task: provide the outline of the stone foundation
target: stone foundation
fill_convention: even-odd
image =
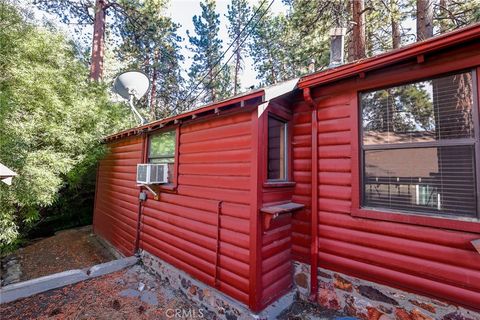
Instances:
[[[184,272],[167,263],[146,251],[142,251],[140,255],[145,269],[163,280],[168,281],[170,286],[183,292],[190,299],[207,310],[216,314],[219,319],[235,320],[260,319],[275,319],[282,311],[290,306],[294,298],[294,293],[293,291],[279,299],[264,310],[258,314],[253,314],[246,306],[215,289],[201,282],[194,279]]]
[[[331,309],[342,311],[351,316],[371,320],[386,320],[390,319],[405,320],[480,320],[480,313],[437,300],[413,294],[386,286],[352,277],[325,269],[319,268],[318,273],[318,302],[321,306]],[[294,282],[301,299],[307,300],[310,294],[310,265],[294,262]]]

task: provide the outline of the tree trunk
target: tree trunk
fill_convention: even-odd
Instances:
[[[417,18],[416,24],[417,28],[417,41],[421,41],[429,38],[433,36],[433,0],[417,0],[417,10],[416,14]]]
[[[354,56],[353,37],[353,27],[347,31],[349,35],[347,39],[347,61],[350,62],[354,61]],[[352,10],[353,2],[349,0],[347,7],[347,13],[349,17],[353,20],[353,8]],[[349,24],[351,24],[350,22],[349,20]]]
[[[209,90],[210,92],[210,101],[208,102],[213,102],[216,100],[216,96],[214,79],[213,72],[212,68],[209,67],[209,82],[208,86],[210,86]]]
[[[352,47],[350,51],[352,54],[350,61],[361,59],[366,57],[366,44],[365,27],[365,23],[364,0],[352,0],[352,16],[353,20],[352,37],[350,44]]]
[[[398,0],[391,0],[390,13],[391,22],[392,40],[392,48],[395,49],[399,48],[401,45],[401,38],[400,23],[399,10],[397,2],[396,1]]]
[[[236,53],[234,75],[234,94],[235,96],[240,88],[239,81],[240,66],[241,60],[240,44],[241,42],[240,32],[241,32],[240,28],[240,24],[242,23],[240,20],[240,9],[239,7],[238,9],[238,18],[236,24],[236,36],[238,37],[236,45]],[[240,7],[240,3],[238,3],[239,6]]]
[[[90,78],[95,81],[101,80],[103,73],[104,52],[105,34],[105,27],[106,5],[105,0],[96,0],[95,9],[95,16],[94,23],[93,38],[91,52]]]
[[[156,121],[156,101],[157,89],[158,69],[158,65],[160,56],[158,50],[155,54],[153,61],[152,70],[151,88],[150,97],[150,112],[152,121]]]
[[[240,86],[239,83],[239,79],[240,65],[241,55],[239,51],[239,47],[237,47],[236,54],[236,60],[234,74],[234,95],[236,95]]]

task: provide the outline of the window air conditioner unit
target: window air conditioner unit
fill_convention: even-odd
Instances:
[[[163,184],[168,183],[168,164],[137,164],[137,183],[140,184],[150,185],[151,184]]]

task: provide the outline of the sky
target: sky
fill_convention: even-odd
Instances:
[[[181,24],[181,28],[179,29],[179,33],[184,39],[182,53],[186,58],[185,64],[187,71],[190,64],[191,64],[191,55],[188,49],[186,48],[189,44],[186,32],[188,29],[192,33],[194,30],[192,19],[194,15],[200,15],[201,13],[200,1],[190,0],[171,0],[171,1],[167,14],[177,23]],[[216,10],[220,15],[220,28],[219,37],[222,38],[224,50],[229,46],[229,40],[227,30],[227,19],[225,15],[227,14],[227,7],[230,2],[229,0],[216,0],[217,5]],[[253,68],[253,63],[252,59],[247,57],[245,60],[245,67],[242,75],[241,76],[241,82],[243,89],[247,88],[258,83],[256,77],[256,73]],[[277,14],[278,13],[286,11],[286,7],[282,2],[282,0],[275,0],[270,8],[270,12]],[[231,48],[225,57],[228,59],[233,52]],[[251,6],[260,2],[249,0]],[[264,4],[265,8],[271,2],[269,1]]]
[[[186,75],[192,60],[192,54],[188,49],[189,43],[187,34],[187,30],[190,30],[191,34],[195,32],[192,19],[194,15],[201,15],[200,0],[170,0],[167,10],[165,14],[171,17],[173,21],[181,25],[178,31],[179,35],[183,38],[182,47],[182,55],[186,58],[183,67]],[[68,36],[75,37],[79,36],[73,28],[60,22],[56,16],[47,14],[37,9],[31,4],[32,0],[18,0],[19,4],[32,10],[36,19],[41,20],[45,18],[56,23]],[[223,42],[223,51],[229,46],[229,39],[227,31],[228,22],[226,17],[227,11],[227,7],[231,0],[216,0],[216,10],[220,17],[220,29],[219,36]],[[259,81],[256,78],[256,73],[253,67],[253,60],[247,56],[244,62],[245,66],[240,78],[243,89],[247,88],[253,85],[257,85]],[[276,14],[287,11],[287,9],[281,0],[274,0],[270,8],[270,12]],[[87,26],[82,32],[82,37],[88,39],[86,45],[90,45],[91,37],[93,26]],[[248,0],[251,6],[256,5],[263,0]],[[229,58],[233,52],[231,48],[225,56],[225,60]],[[267,0],[264,5],[266,8],[271,2]],[[112,69],[116,69],[115,65]]]

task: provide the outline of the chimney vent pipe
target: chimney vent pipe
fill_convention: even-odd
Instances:
[[[330,31],[331,44],[330,49],[330,62],[329,67],[335,67],[344,64],[344,41],[346,30],[345,28],[332,28]]]

